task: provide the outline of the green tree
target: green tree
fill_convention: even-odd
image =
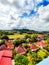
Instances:
[[[34,33],[31,37],[31,41],[34,42],[38,41],[37,40],[37,37],[39,37],[35,34]]]
[[[46,57],[46,53],[42,50],[39,50],[37,53],[37,57],[41,60],[42,60]]]
[[[17,54],[15,58],[15,65],[28,65],[28,61],[27,57],[21,54]]]
[[[2,39],[8,40],[9,39],[7,35],[3,35],[5,36],[2,36],[1,40]]]

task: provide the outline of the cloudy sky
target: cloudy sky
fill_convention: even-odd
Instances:
[[[19,29],[29,29],[39,31],[49,31],[49,0],[0,0],[0,30],[7,30],[16,29],[14,28]]]

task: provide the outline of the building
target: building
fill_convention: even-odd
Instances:
[[[28,45],[31,50],[31,51],[35,51],[39,49],[38,46],[37,46],[34,44],[30,44]]]
[[[0,51],[0,65],[12,65],[12,50],[2,50],[4,51]]]
[[[21,54],[26,54],[26,50],[22,44],[17,47],[15,47],[15,49],[16,53]]]
[[[14,47],[13,43],[6,41],[5,44],[6,45],[8,49],[13,49]]]
[[[36,43],[37,45],[41,47],[45,47],[47,45],[42,41],[40,41]]]
[[[0,46],[0,50],[7,50],[8,49],[5,44],[4,44]]]

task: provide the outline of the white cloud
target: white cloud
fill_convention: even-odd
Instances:
[[[15,1],[13,0],[7,0],[9,3],[13,3]]]
[[[43,6],[39,7],[39,9],[37,10],[37,12],[39,14],[39,16],[35,15],[35,16],[26,17],[26,18],[19,18],[19,16],[21,16],[25,11],[28,15],[30,14],[30,10],[36,10],[36,7],[35,7],[39,3],[42,2],[43,0],[6,0],[7,4],[4,4],[2,2],[0,2],[0,5],[1,7],[0,7],[0,29],[13,29],[13,28],[28,28],[28,29],[32,29],[32,30],[38,30],[38,31],[42,31],[42,30],[49,30],[49,5],[45,6],[44,8]],[[10,2],[11,4],[9,4]],[[13,17],[11,18],[11,17]],[[0,0],[1,1],[1,0]],[[2,1],[3,1],[3,0]],[[13,19],[12,19],[13,18]]]

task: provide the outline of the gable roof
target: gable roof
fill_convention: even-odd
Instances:
[[[37,45],[44,47],[47,45],[43,42],[41,41],[36,43],[39,44]]]
[[[6,44],[5,46],[4,44],[0,46],[0,50],[7,50]]]
[[[30,44],[28,45],[31,50],[34,51],[38,49],[38,48],[39,47],[34,44]]]
[[[10,49],[14,48],[14,45],[10,42],[6,41],[5,43],[8,49]]]
[[[17,53],[26,54],[26,50],[23,45],[21,47],[20,44],[17,48],[16,46],[15,49]]]
[[[7,48],[10,49],[14,48],[14,45],[12,43],[8,43],[10,44],[7,44]]]

